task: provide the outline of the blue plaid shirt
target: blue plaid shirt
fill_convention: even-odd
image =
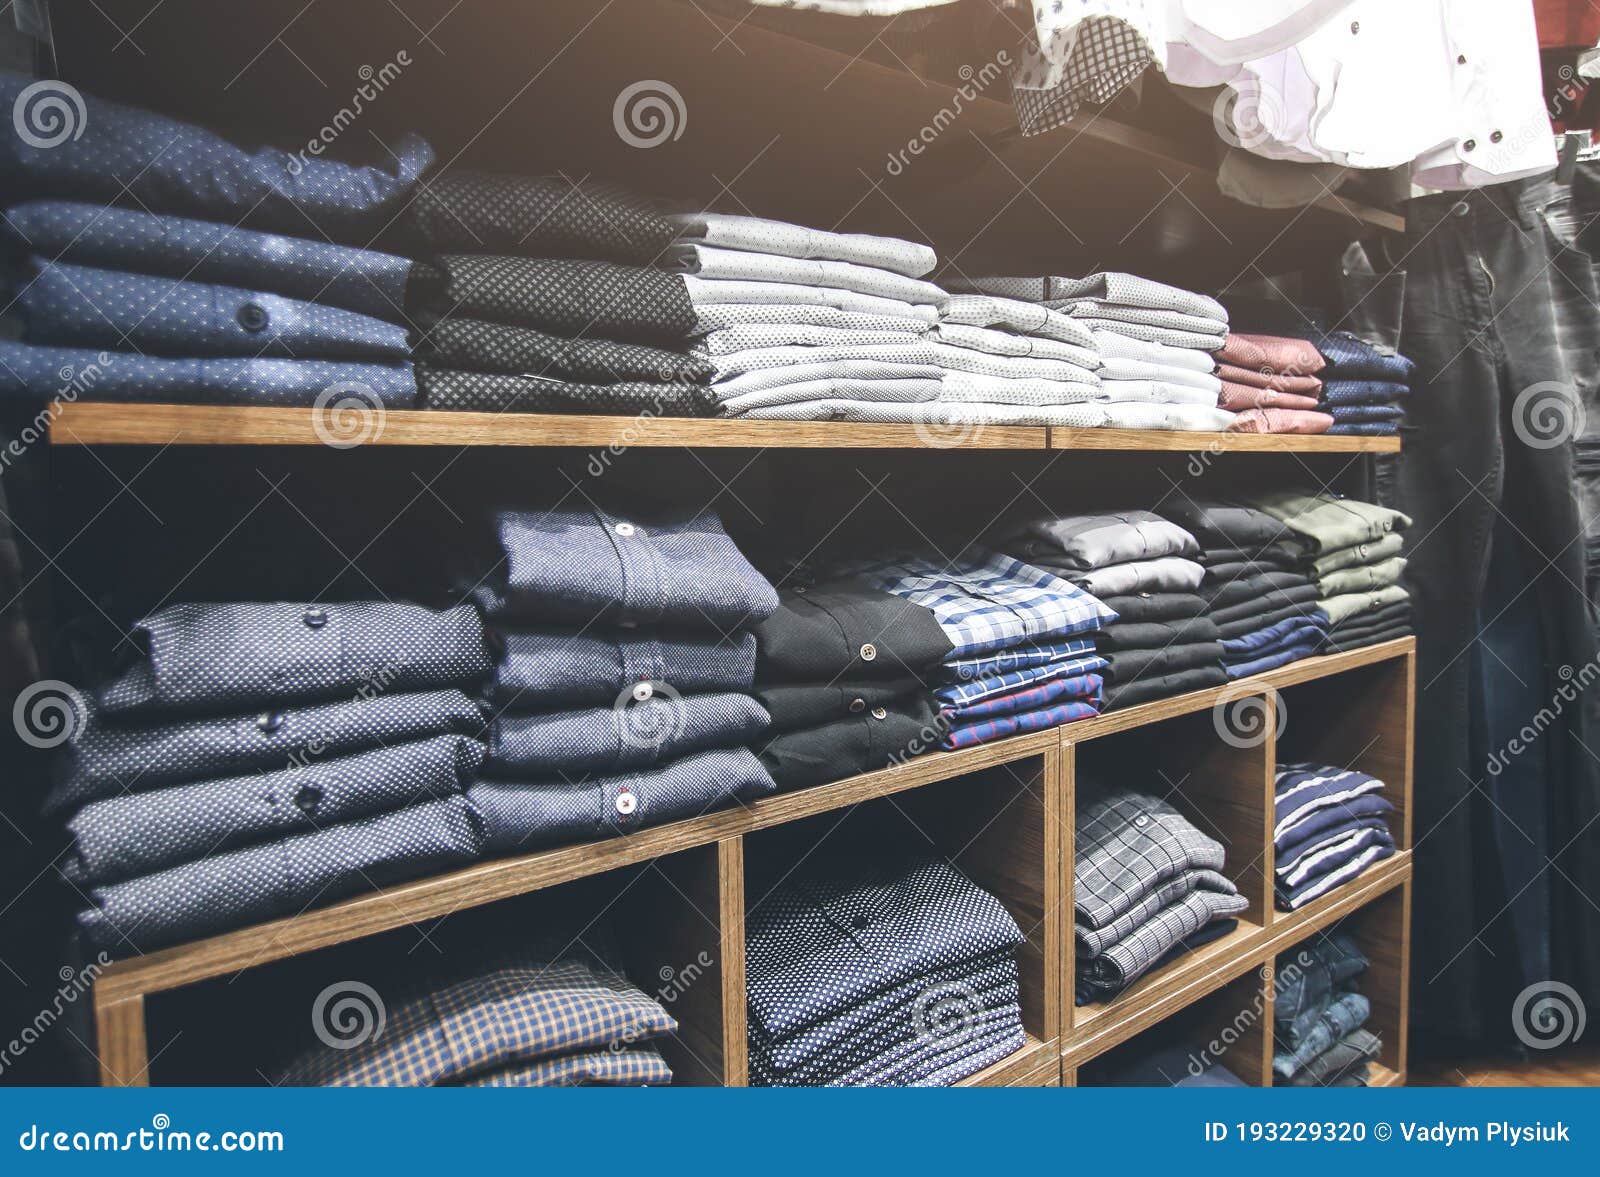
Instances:
[[[945,675],[950,680],[969,681],[987,678],[1001,673],[1035,667],[1085,654],[1093,654],[1097,648],[1093,637],[1085,637],[1050,643],[1031,643],[1015,646],[985,656],[948,659],[944,664]]]
[[[1105,658],[1091,653],[1066,658],[1036,666],[994,674],[984,678],[948,684],[934,689],[933,696],[936,702],[947,708],[965,707],[996,696],[1004,695],[1061,679],[1088,674],[1102,669],[1109,664]]]
[[[1099,714],[1098,707],[1091,703],[1076,700],[1049,706],[1036,710],[988,718],[975,723],[952,729],[941,745],[946,750],[955,750],[993,741],[1015,734],[1057,727],[1077,720],[1094,717]]]
[[[961,659],[1026,643],[1052,640],[1097,630],[1115,621],[1117,616],[1092,596],[1051,573],[999,553],[980,549],[972,555],[948,562],[930,554],[913,554],[868,567],[861,572],[877,588],[929,608],[953,644],[950,658]]]

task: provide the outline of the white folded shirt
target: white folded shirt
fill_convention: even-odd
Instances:
[[[886,298],[833,287],[754,280],[721,280],[686,273],[683,278],[690,300],[698,312],[705,307],[730,305],[817,306],[865,314],[912,318],[930,326],[939,320],[938,306],[930,303],[916,303],[894,298]]]
[[[941,384],[938,379],[856,380],[840,379],[824,379],[803,382],[756,391],[721,400],[721,410],[728,415],[740,415],[752,410],[816,400],[849,400],[867,402],[913,403],[934,401],[940,396]],[[713,389],[720,395],[723,390]]]
[[[939,323],[984,327],[996,327],[1093,349],[1093,338],[1087,328],[1069,317],[1039,304],[982,294],[958,294],[950,297],[939,309]]]
[[[932,329],[931,337],[934,341],[997,355],[1052,359],[1070,363],[1092,370],[1100,367],[1100,357],[1092,346],[1083,346],[1045,338],[1034,337],[980,327],[942,322]]]
[[[1104,399],[1104,393],[1097,384],[1074,383],[1045,379],[1014,379],[947,371],[942,378],[941,401],[960,403],[987,403],[1037,406],[1081,403]]]
[[[1118,322],[1183,331],[1209,336],[1225,336],[1228,330],[1228,320],[1195,315],[1184,312],[1137,307],[1129,307],[1100,300],[1081,300],[1054,308],[1077,321],[1090,320]]]
[[[759,370],[828,362],[858,360],[940,366],[932,344],[919,341],[891,345],[887,344],[864,347],[821,347],[787,346],[746,350],[712,358],[716,381]]]
[[[768,219],[733,214],[701,213],[680,215],[668,218],[679,226],[684,238],[718,248],[779,255],[792,258],[842,261],[889,270],[915,279],[932,272],[938,260],[932,248],[896,238],[831,232]]]
[[[929,329],[928,324],[918,317],[845,311],[828,306],[797,304],[707,304],[695,307],[698,334],[704,334],[732,327],[763,325],[807,325],[839,329],[895,331],[924,335]]]
[[[1102,386],[1107,400],[1122,402],[1148,402],[1170,404],[1200,405],[1214,408],[1218,406],[1218,393],[1204,388],[1162,380],[1140,379],[1106,379],[1102,374]]]
[[[1135,430],[1226,431],[1233,422],[1236,414],[1218,408],[1193,405],[1140,402],[1102,402],[1106,427]]]
[[[1091,429],[1103,423],[1098,404],[1033,407],[992,404],[927,403],[905,404],[843,400],[820,400],[755,410],[745,415],[747,419],[818,421],[830,420],[864,423],[900,423],[927,427],[929,444],[957,447],[972,436],[970,431],[985,425],[1048,426]]]
[[[932,341],[926,345],[932,350],[935,363],[952,371],[1016,379],[1029,378],[1078,383],[1099,384],[1096,372],[1082,365],[1055,360],[1015,356],[1003,356]]]
[[[946,292],[934,284],[887,270],[840,261],[791,258],[772,254],[720,249],[708,246],[680,243],[669,248],[667,256],[668,267],[703,278],[721,280],[764,281],[840,289],[919,304],[938,304],[947,297]]]
[[[1113,358],[1133,360],[1153,365],[1213,373],[1216,368],[1216,359],[1207,348],[1177,347],[1135,339],[1108,329],[1094,332],[1095,346],[1104,364]]]
[[[1106,361],[1099,372],[1102,382],[1115,380],[1148,382],[1181,385],[1208,393],[1213,404],[1219,400],[1221,389],[1221,379],[1210,373],[1131,360],[1114,358]]]
[[[1082,278],[1053,276],[1035,277],[992,277],[973,279],[951,280],[950,286],[953,291],[984,293],[1031,302],[1061,302],[1084,299],[1096,299],[1128,306],[1170,310],[1226,321],[1227,311],[1218,301],[1208,296],[1135,275],[1118,272],[1099,272]]]
[[[1103,319],[1085,318],[1081,320],[1096,333],[1114,333],[1140,341],[1157,343],[1174,348],[1214,352],[1221,350],[1225,342],[1226,332],[1207,334],[1183,330]]]
[[[920,337],[905,332],[888,330],[849,330],[801,324],[754,324],[731,327],[711,332],[695,342],[689,350],[697,354],[719,356],[743,351],[790,346],[827,347],[869,347],[881,345],[901,346]]]
[[[767,389],[821,380],[892,380],[919,379],[939,381],[945,370],[932,365],[897,363],[865,359],[848,359],[758,369],[714,383],[712,389],[720,397],[730,397]]]

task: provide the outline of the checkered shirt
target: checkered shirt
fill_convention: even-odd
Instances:
[[[1021,670],[1095,652],[1097,644],[1092,636],[1049,643],[1029,643],[1010,647],[986,656],[948,659],[944,664],[944,674],[949,681],[973,681],[1010,671]]]
[[[1069,656],[1054,662],[993,674],[982,678],[946,684],[935,689],[933,695],[936,702],[945,708],[961,708],[1001,695],[1005,695],[1054,681],[1098,672],[1108,664],[1105,658],[1093,653]]]
[[[954,750],[992,741],[1016,734],[1052,728],[1097,715],[1100,710],[1095,703],[1075,700],[1055,704],[1038,709],[987,718],[978,722],[953,728],[942,742],[941,747],[947,750]]]
[[[1099,929],[1138,904],[1149,892],[1188,869],[1221,870],[1224,862],[1224,847],[1203,833],[1167,802],[1124,789],[1098,792],[1091,787],[1081,795],[1076,825],[1076,857],[1074,875],[1074,898],[1077,922]]]
[[[553,963],[515,962],[423,993],[390,1010],[383,1032],[347,1050],[321,1044],[289,1065],[282,1082],[291,1085],[356,1086],[430,1086],[504,1069],[513,1064],[603,1049],[616,1042],[632,1043],[675,1032],[677,1025],[662,1007],[621,976],[585,962],[571,959]]]
[[[952,657],[965,658],[1025,643],[1058,639],[1096,630],[1115,620],[1115,614],[1103,607],[1095,598],[1053,574],[993,551],[982,550],[950,562],[927,554],[906,556],[867,568],[863,573],[877,588],[929,608],[953,644]]]

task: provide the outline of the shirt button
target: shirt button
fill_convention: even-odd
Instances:
[[[614,803],[618,813],[624,816],[630,815],[637,809],[637,798],[632,792],[624,790],[618,793]]]
[[[866,709],[866,704],[863,698],[856,698],[851,701],[849,705],[849,710],[853,713],[859,714]]]
[[[635,533],[635,527],[631,523],[623,522],[618,522],[614,528],[616,534],[625,538],[632,537]]]
[[[1359,21],[1352,21],[1350,27],[1351,34],[1358,34],[1360,29],[1360,25]]]
[[[1459,54],[1456,60],[1458,65],[1464,65],[1467,61],[1466,55],[1462,54]]]
[[[1452,214],[1458,217],[1463,217],[1467,216],[1470,210],[1468,204],[1464,201],[1456,203],[1451,209]]]
[[[874,661],[877,656],[876,646],[871,643],[867,643],[860,646],[859,655],[862,660],[868,662]]]
[[[246,330],[252,332],[260,332],[268,325],[269,319],[268,313],[261,305],[254,303],[245,303],[238,311],[236,317],[237,322]]]
[[[308,608],[303,614],[302,620],[305,625],[314,630],[324,628],[329,618],[327,611],[321,608]]]
[[[632,689],[632,696],[635,701],[642,702],[648,700],[652,697],[654,692],[652,683],[648,681],[644,681],[636,684]]]
[[[256,725],[260,731],[266,734],[273,734],[283,726],[284,716],[282,712],[262,712],[256,719]]]
[[[1476,140],[1469,138],[1462,145],[1464,150],[1469,152],[1474,150],[1476,146]]]
[[[859,914],[851,918],[851,926],[859,930],[867,928],[870,924],[870,920],[867,916]]]
[[[318,785],[305,785],[298,789],[294,797],[294,805],[308,815],[314,811],[323,796],[323,791]]]
[[[875,707],[871,713],[872,717],[877,720],[885,720],[888,714],[886,709],[882,707]]]
[[[1133,823],[1136,828],[1143,828],[1149,824],[1150,820],[1149,815],[1141,814],[1135,818]]]
[[[1496,130],[1490,134],[1490,141],[1493,143],[1500,143],[1503,139],[1503,132]]]

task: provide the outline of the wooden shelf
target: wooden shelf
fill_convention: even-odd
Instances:
[[[1025,1046],[1012,1055],[993,1064],[955,1085],[962,1087],[998,1087],[1043,1085],[1041,1071],[1055,1072],[1058,1068],[1058,1051],[1055,1042],[1042,1042],[1028,1034]]]
[[[959,446],[943,442],[939,435],[914,425],[794,422],[395,410],[385,413],[363,446],[492,446],[613,448],[900,449],[1027,450],[1070,449],[1084,451],[1334,453],[1397,452],[1399,438],[1333,437],[1097,429],[1075,430],[990,425],[959,433]],[[328,443],[312,409],[244,406],[93,403],[63,404],[49,426],[51,443],[60,446],[322,446]]]

